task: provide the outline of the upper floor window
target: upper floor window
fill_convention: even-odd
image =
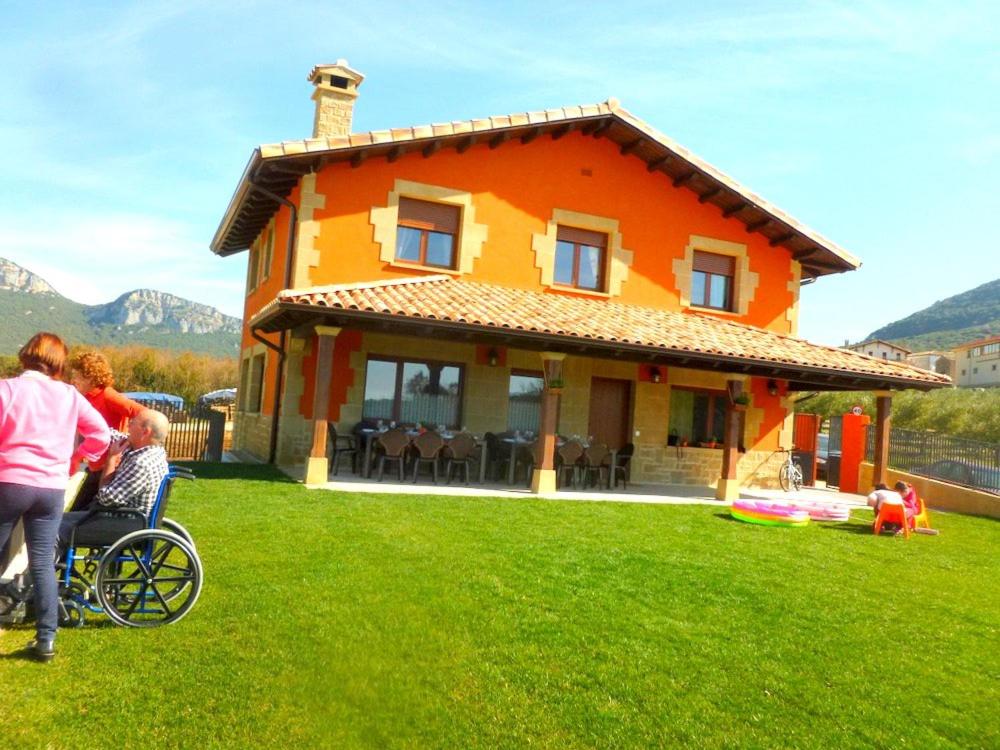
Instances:
[[[460,210],[458,206],[399,197],[395,260],[450,269],[455,268],[456,244],[460,221]]]
[[[608,238],[606,234],[561,225],[558,227],[553,280],[555,284],[595,291],[604,291],[604,275]]]
[[[735,265],[735,259],[731,256],[699,251],[695,251],[693,259],[691,301],[692,305],[733,312]]]

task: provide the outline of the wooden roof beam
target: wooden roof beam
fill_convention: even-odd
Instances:
[[[391,148],[387,154],[387,161],[390,163],[397,161],[399,157],[403,154],[403,149],[401,145],[397,145]]]
[[[363,162],[367,159],[369,151],[363,150],[359,151],[352,155],[350,162],[352,168],[356,168],[360,167]]]
[[[441,147],[442,141],[438,139],[433,141],[425,146],[422,150],[422,154],[424,158],[428,158],[437,152]]]
[[[457,153],[462,154],[477,142],[477,137],[474,135],[470,135],[460,140],[456,148]]]
[[[728,218],[740,212],[749,206],[748,202],[742,201],[741,202],[730,207],[724,210],[722,214],[724,218]]]
[[[756,232],[771,224],[772,220],[769,216],[764,218],[747,224],[746,227],[746,232],[751,233]]]
[[[677,188],[682,186],[691,180],[697,173],[695,170],[691,170],[676,177],[673,181],[673,187]]]
[[[566,123],[553,130],[551,134],[551,139],[555,141],[563,137],[576,128],[576,123]]]
[[[522,145],[526,145],[536,139],[541,132],[541,127],[535,127],[522,135],[520,140],[521,140]]]
[[[806,249],[797,251],[793,253],[792,258],[795,260],[801,260],[819,252],[819,248],[811,247]]]
[[[655,171],[667,163],[674,156],[671,154],[666,154],[647,163],[647,170],[651,172]]]
[[[636,148],[642,143],[643,139],[639,138],[620,146],[620,152],[622,156],[627,155],[635,151]]]
[[[610,129],[612,122],[610,117],[600,122],[600,123],[592,133],[592,137],[597,138],[601,137]]]
[[[722,187],[716,187],[698,196],[699,203],[703,204],[707,202],[722,192]]]
[[[510,131],[503,131],[498,133],[491,138],[489,142],[489,147],[492,151],[510,139]]]
[[[775,247],[784,243],[792,239],[796,236],[795,233],[790,232],[778,236],[770,240],[769,245],[771,247]]]

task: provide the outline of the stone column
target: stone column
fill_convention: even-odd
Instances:
[[[329,473],[329,464],[327,456],[327,419],[332,378],[333,358],[335,339],[342,329],[338,327],[324,326],[316,326],[317,344],[317,353],[315,383],[313,402],[313,434],[311,451],[306,463],[305,480],[306,485],[318,485],[327,482]]]
[[[745,406],[736,403],[735,399],[743,393],[743,382],[738,380],[727,380],[728,401],[725,416],[722,473],[716,489],[716,500],[732,501],[739,498],[739,485],[737,470],[739,457],[738,450],[740,439],[739,431],[740,421],[740,412],[745,410]]]
[[[889,454],[889,440],[891,424],[891,411],[892,395],[890,391],[876,391],[876,413],[873,476],[873,483],[885,483],[887,479],[887,474]]]
[[[535,493],[553,492],[556,488],[556,479],[554,465],[554,457],[556,442],[557,419],[560,394],[564,385],[562,378],[562,366],[566,355],[562,353],[541,352],[545,385],[541,406],[540,431],[536,444],[535,465],[532,478],[531,491]]]

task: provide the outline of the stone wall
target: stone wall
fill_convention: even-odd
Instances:
[[[637,443],[632,465],[632,480],[638,483],[716,486],[722,471],[722,449],[668,446],[657,443]],[[783,462],[783,454],[766,451],[749,451],[740,455],[736,474],[741,485],[765,488],[778,488],[778,470]]]
[[[263,414],[237,411],[234,417],[233,430],[233,449],[251,454],[255,457],[267,461],[269,450],[271,416]]]

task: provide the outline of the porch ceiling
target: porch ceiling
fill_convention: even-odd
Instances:
[[[889,362],[854,352],[813,344],[796,338],[694,312],[673,312],[598,300],[557,292],[538,292],[460,280],[447,276],[425,276],[384,282],[349,284],[283,291],[250,321],[250,328],[266,333],[318,324],[332,325],[424,337],[436,336],[534,350],[560,351],[572,355],[615,359],[784,379],[796,390],[884,390],[913,388],[925,390],[952,385],[948,377],[900,363]]]

